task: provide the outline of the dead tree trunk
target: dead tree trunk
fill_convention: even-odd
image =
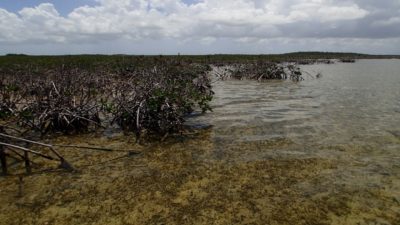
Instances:
[[[28,152],[24,152],[24,158],[26,170],[26,173],[29,174],[32,172],[31,166],[29,158],[29,154]]]
[[[5,150],[3,146],[0,146],[0,160],[2,169],[2,173],[3,175],[7,175],[8,171],[7,170],[7,162]]]

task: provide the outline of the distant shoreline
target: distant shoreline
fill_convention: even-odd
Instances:
[[[251,54],[221,54],[199,55],[136,55],[114,54],[110,55],[96,54],[59,55],[37,55],[15,54],[9,54],[0,56],[0,65],[10,60],[14,61],[15,60],[28,63],[39,63],[43,60],[59,61],[75,59],[84,60],[89,63],[94,62],[99,62],[119,60],[126,60],[138,58],[156,58],[160,57],[175,58],[200,63],[232,63],[246,61],[256,61],[263,60],[279,62],[284,62],[300,60],[336,59],[400,59],[400,55],[375,55],[356,53],[326,52],[292,52],[294,53],[276,54],[261,54],[257,55]]]

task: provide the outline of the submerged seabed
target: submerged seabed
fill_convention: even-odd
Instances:
[[[306,66],[302,69],[314,74],[320,72],[324,75],[319,80],[306,75],[306,81],[299,83],[280,81],[259,83],[252,81],[221,81],[214,84],[216,97],[213,103],[214,112],[188,121],[190,125],[202,128],[181,138],[170,138],[166,142],[137,146],[132,138],[118,133],[96,134],[54,138],[49,142],[63,144],[89,144],[114,148],[135,149],[143,153],[129,157],[124,153],[109,153],[66,149],[60,150],[79,171],[75,173],[51,171],[24,177],[22,182],[16,177],[0,178],[0,224],[227,224],[400,224],[400,87],[400,65],[398,60],[361,60],[354,64],[318,65]],[[47,163],[42,165],[46,168],[56,167]]]

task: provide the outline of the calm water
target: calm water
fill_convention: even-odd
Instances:
[[[367,150],[365,155],[358,155],[357,160],[371,160],[375,163],[386,163],[390,166],[397,166],[396,161],[400,156],[400,148],[398,141],[400,134],[400,60],[361,60],[354,64],[316,65],[301,67],[311,74],[322,73],[322,78],[316,79],[309,75],[305,75],[306,80],[299,83],[287,81],[270,81],[262,83],[251,81],[219,81],[213,86],[216,94],[213,104],[214,112],[189,122],[213,125],[211,138],[222,155],[230,152],[223,152],[227,145],[234,145],[240,143],[259,142],[271,140],[285,140],[299,146],[293,149],[275,149],[269,152],[259,151],[254,151],[254,155],[246,154],[236,160],[249,160],[256,159],[261,156],[304,157],[320,156],[325,157],[349,157],[346,152],[325,149],[337,145],[364,145],[373,148]]]
[[[62,137],[49,141],[54,143],[91,144],[98,146],[139,149],[144,153],[134,157],[128,157],[104,153],[80,152],[60,149],[65,156],[81,172],[72,174],[47,173],[34,175],[24,178],[24,195],[16,198],[10,193],[18,189],[18,181],[10,179],[0,180],[0,200],[6,204],[0,204],[0,220],[8,224],[277,224],[316,224],[373,224],[377,225],[400,224],[400,60],[361,60],[353,64],[315,65],[302,67],[312,74],[321,73],[323,78],[315,79],[307,75],[305,81],[297,83],[286,81],[272,81],[260,83],[253,81],[219,81],[214,84],[215,96],[213,103],[214,112],[188,120],[191,125],[212,126],[180,140],[138,147],[130,136],[118,135],[106,137],[102,134],[94,134],[72,137]]]
[[[371,210],[378,208],[388,211],[393,210],[398,213],[393,215],[399,222],[400,204],[400,60],[360,60],[354,64],[314,65],[301,67],[311,74],[322,73],[322,78],[316,79],[309,75],[305,75],[306,80],[299,83],[287,81],[270,81],[262,83],[251,81],[220,81],[215,84],[216,97],[214,103],[214,112],[192,121],[214,125],[210,137],[214,145],[212,158],[229,162],[236,161],[244,162],[265,159],[279,160],[307,158],[329,159],[336,164],[335,169],[320,171],[319,180],[298,182],[297,187],[304,193],[318,193],[326,191],[339,194],[344,189],[359,196],[358,202]],[[385,200],[374,199],[374,195],[363,193],[373,189],[385,194]],[[355,220],[363,224],[366,220]],[[375,214],[372,218],[378,218]]]

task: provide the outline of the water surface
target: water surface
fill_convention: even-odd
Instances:
[[[287,81],[269,81],[260,83],[252,81],[220,81],[215,86],[216,98],[214,102],[214,113],[198,118],[196,122],[209,123],[215,126],[210,135],[214,145],[212,157],[225,161],[256,161],[264,159],[282,160],[295,159],[312,159],[327,160],[335,165],[334,169],[319,171],[318,180],[307,180],[299,182],[297,186],[303,194],[337,193],[337,199],[342,191],[360,195],[352,197],[351,204],[363,205],[351,208],[358,212],[349,213],[348,218],[355,214],[360,217],[349,223],[367,223],[366,216],[380,222],[379,215],[369,215],[372,211],[380,210],[396,218],[395,222],[382,220],[394,224],[399,224],[400,172],[400,60],[361,60],[354,64],[316,65],[304,66],[306,80],[299,83]],[[323,78],[315,79],[316,73],[321,73]]]
[[[203,116],[189,119],[188,124],[196,127],[206,127],[180,138],[170,138],[166,142],[137,146],[131,137],[118,134],[106,137],[102,133],[71,137],[60,137],[49,141],[59,143],[76,143],[135,149],[142,151],[140,155],[127,157],[123,154],[109,154],[60,149],[63,153],[81,172],[75,173],[53,173],[37,174],[24,178],[24,192],[21,198],[12,194],[18,185],[17,179],[4,179],[0,181],[4,188],[0,190],[1,208],[0,217],[9,224],[220,224],[400,224],[400,60],[361,60],[353,64],[317,65],[303,66],[311,74],[322,73],[322,78],[317,79],[307,74],[304,82],[278,81],[259,82],[251,81],[219,81],[214,84],[215,98],[212,103],[214,111]]]

